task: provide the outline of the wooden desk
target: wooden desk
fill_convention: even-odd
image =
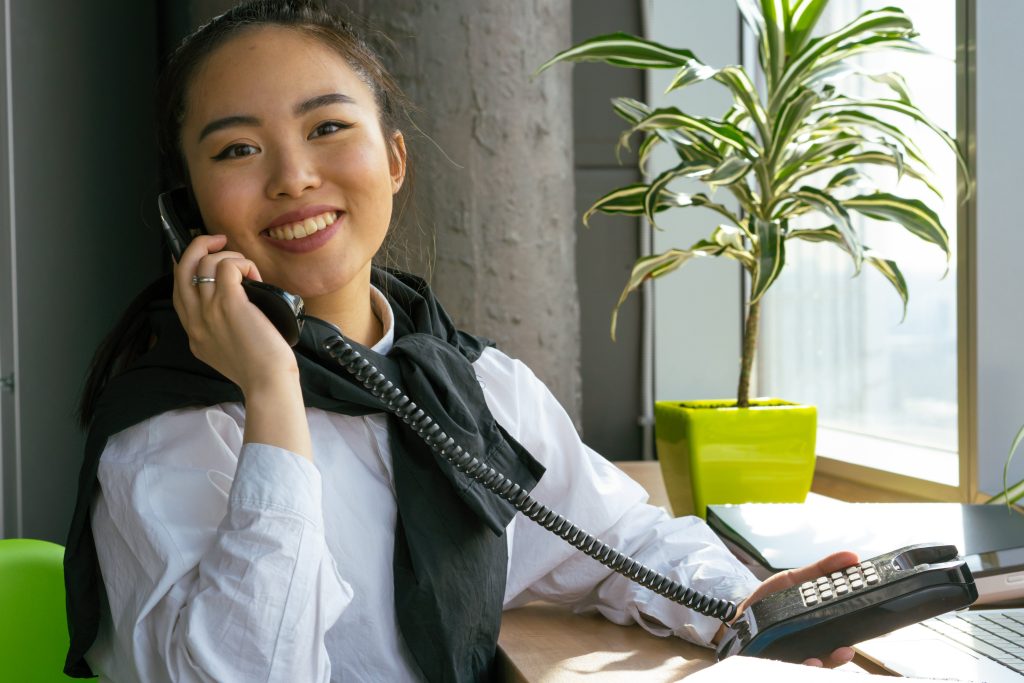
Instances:
[[[681,679],[714,663],[715,652],[675,638],[657,638],[637,626],[618,626],[597,615],[574,615],[569,608],[543,603],[533,604],[504,613],[499,640],[498,666],[500,674],[498,680],[514,683],[608,683],[626,681],[665,683]],[[668,508],[668,501],[657,463],[643,462],[616,463],[651,493],[650,503]],[[884,673],[880,668],[858,656],[854,662],[842,668],[863,672]]]
[[[675,638],[658,638],[635,626],[618,626],[598,615],[576,616],[567,608],[539,603],[504,613],[499,641],[499,680],[511,683],[565,683],[569,682],[606,683],[637,680],[654,683],[676,681],[715,662],[713,651]]]

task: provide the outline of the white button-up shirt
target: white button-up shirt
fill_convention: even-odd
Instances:
[[[243,442],[245,407],[234,403],[166,412],[110,437],[98,468],[100,491],[92,510],[92,524],[106,595],[98,638],[86,658],[103,680],[119,683],[173,681],[417,681],[424,680],[399,631],[394,604],[392,561],[397,511],[386,415],[349,416],[307,408],[315,463],[272,445]],[[643,489],[580,440],[570,419],[542,382],[522,363],[491,347],[473,364],[489,408],[496,420],[548,469],[532,495],[608,543],[681,582],[718,597],[741,600],[758,584],[698,517],[670,518],[663,510],[647,505]],[[637,623],[653,633],[707,644],[721,623],[671,603],[614,573],[519,514],[507,527],[508,561],[505,609],[540,599],[573,605],[578,612],[595,610],[618,624]],[[374,306],[387,332],[373,350],[386,355],[393,342],[392,314],[384,297],[373,291]]]

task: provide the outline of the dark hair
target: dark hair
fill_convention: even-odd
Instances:
[[[379,56],[349,23],[332,13],[319,0],[246,0],[205,24],[184,40],[168,59],[158,80],[156,97],[158,141],[165,181],[171,187],[189,185],[189,176],[180,145],[180,135],[190,84],[196,73],[212,52],[246,30],[263,26],[280,26],[299,31],[321,42],[341,55],[373,93],[382,130],[387,141],[399,128],[399,123],[408,120],[408,103],[399,86],[383,65]],[[79,406],[78,415],[81,426],[87,429],[93,418],[99,397],[109,380],[124,369],[153,343],[152,333],[144,322],[146,309],[153,300],[170,297],[167,280],[162,278],[146,288],[131,302],[119,321],[98,347],[91,364]],[[396,220],[400,219],[411,192],[411,167],[397,199]],[[393,161],[394,150],[392,144],[385,144],[390,157]]]

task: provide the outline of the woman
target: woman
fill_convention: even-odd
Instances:
[[[527,367],[453,327],[421,280],[371,267],[391,223],[393,199],[406,181],[408,154],[400,127],[402,97],[371,51],[343,24],[308,0],[265,0],[243,4],[200,29],[174,54],[160,85],[163,155],[179,181],[189,187],[208,233],[195,237],[173,269],[173,311],[160,282],[144,293],[98,356],[82,408],[90,433],[78,504],[68,543],[67,575],[72,643],[66,671],[87,676],[90,668],[112,681],[480,680],[488,675],[502,609],[540,598],[595,610],[620,623],[638,622],[652,632],[709,644],[720,635],[720,622],[677,606],[621,578],[513,512],[444,464],[340,370],[322,348],[328,325],[310,320],[295,351],[242,292],[242,278],[264,280],[303,297],[307,314],[337,326],[394,375],[454,436],[570,518],[638,559],[718,598],[750,599],[856,562],[848,552],[758,585],[698,519],[673,519],[648,505],[642,489],[580,442],[567,415]],[[853,655],[843,647],[827,663],[838,664]]]

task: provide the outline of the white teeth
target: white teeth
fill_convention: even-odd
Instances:
[[[335,222],[338,216],[336,212],[330,211],[311,218],[281,226],[274,227],[267,231],[268,236],[273,239],[282,240],[287,240],[298,239],[309,236]]]

